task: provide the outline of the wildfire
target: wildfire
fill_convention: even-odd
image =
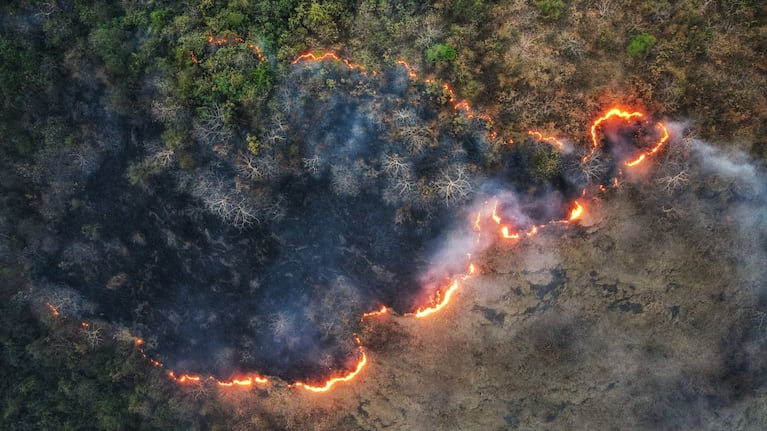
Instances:
[[[167,372],[168,377],[180,384],[199,384],[205,381],[211,381],[221,387],[231,387],[235,386],[240,387],[248,387],[254,384],[265,384],[270,383],[268,379],[259,375],[247,376],[238,378],[234,378],[231,380],[219,380],[212,377],[203,378],[201,375],[189,374],[182,374],[178,375],[173,371],[171,370]]]
[[[593,122],[590,132],[591,133],[592,149],[591,154],[584,159],[584,161],[588,160],[598,148],[597,130],[602,123],[616,117],[628,122],[633,118],[641,118],[645,115],[640,112],[631,112],[623,111],[618,108],[612,108],[604,115]]]
[[[413,315],[417,318],[423,318],[438,312],[448,304],[454,292],[459,289],[460,285],[458,279],[454,279],[448,288],[443,292],[437,291],[432,301],[431,300],[432,305],[430,306],[417,309]]]
[[[370,317],[374,317],[383,315],[388,314],[390,310],[384,305],[382,305],[380,309],[373,311],[364,313],[362,316],[363,319]]]
[[[592,147],[590,153],[582,159],[585,163],[592,157],[597,150],[599,145],[597,136],[599,127],[605,122],[613,118],[617,118],[627,122],[633,119],[640,119],[644,117],[643,113],[637,111],[633,112],[624,111],[619,108],[612,108],[606,112],[603,116],[598,118],[593,122],[590,130]],[[660,132],[661,136],[657,142],[648,150],[640,154],[632,160],[625,162],[626,167],[633,167],[639,165],[648,157],[658,152],[669,139],[669,133],[665,125],[658,121],[655,126]]]
[[[59,317],[60,315],[60,313],[56,307],[49,303],[46,304],[46,305],[49,309],[54,317]]]
[[[209,35],[206,40],[209,45],[213,45],[219,47],[232,43],[246,43],[244,38],[236,36],[230,38],[224,37],[216,37]],[[260,62],[267,61],[259,46],[253,43],[247,43],[247,47],[251,51],[257,56]],[[190,51],[191,61],[195,64],[199,64],[199,60],[194,51]]]
[[[549,143],[554,145],[560,149],[564,149],[564,144],[559,140],[552,136],[546,137],[545,138],[541,132],[534,130],[528,130],[528,135],[539,141]]]
[[[292,386],[300,387],[312,392],[328,392],[336,383],[347,382],[355,378],[361,371],[367,363],[367,357],[365,351],[360,348],[361,355],[356,365],[355,369],[345,375],[331,378],[324,382],[323,384],[315,386],[301,382],[297,382]]]
[[[655,145],[651,149],[644,153],[640,155],[635,159],[624,164],[628,167],[632,167],[637,165],[644,161],[646,157],[650,156],[660,150],[661,147],[668,141],[669,137],[669,133],[667,129],[663,123],[659,122],[655,125],[661,132],[661,137]]]
[[[570,213],[569,220],[570,221],[575,221],[581,218],[584,212],[584,208],[577,200],[573,202],[573,207]]]
[[[414,70],[408,63],[403,60],[398,60],[397,59],[396,64],[400,65],[405,68],[407,72],[410,79],[415,81],[418,77],[417,73]]]
[[[311,50],[300,55],[290,63],[294,65],[300,62],[305,61],[317,62],[329,60],[342,62],[349,70],[358,70],[363,73],[367,71],[366,67],[359,64],[353,63],[347,59],[342,58],[333,52],[327,52],[321,55],[316,54]]]
[[[489,234],[494,238],[517,240],[535,235],[542,228],[550,224],[567,223],[581,219],[585,213],[585,208],[578,199],[573,201],[566,219],[531,226],[526,230],[507,220],[499,209],[499,199],[494,199],[493,203],[485,202],[485,207],[476,213],[469,221],[479,236]],[[470,263],[464,274],[453,275],[444,282],[446,286],[436,290],[426,304],[405,315],[409,317],[423,318],[433,315],[447,306],[457,290],[461,288],[463,281],[478,273],[475,263]],[[227,380],[219,380],[212,376],[206,377],[194,374],[177,374],[172,370],[166,370],[167,377],[180,384],[199,384],[204,381],[210,381],[221,387],[250,387],[255,384],[269,384],[270,380],[266,377],[256,374],[241,376]],[[338,383],[349,382],[359,375],[369,361],[366,352],[359,338],[355,338],[359,349],[359,356],[356,363],[352,369],[318,383],[294,382],[289,387],[299,387],[311,392],[320,393],[329,391]],[[596,119],[591,126],[591,152],[583,158],[584,162],[589,160],[598,149],[598,132],[603,123],[615,118],[627,122],[644,118],[644,113],[626,111],[616,108],[611,108],[602,116]],[[319,54],[309,50],[295,58],[291,63],[329,61],[340,62],[350,70],[357,70],[364,74],[368,72],[364,66],[353,63],[330,51]],[[449,84],[442,82],[441,87],[444,95],[455,111],[464,111],[468,118],[481,118],[491,124],[493,120],[491,116],[475,112],[467,100],[457,100],[455,93]],[[648,157],[659,151],[669,138],[669,132],[663,124],[659,122],[655,124],[660,133],[660,138],[651,148],[624,165],[631,167],[640,164]],[[554,136],[545,136],[537,130],[529,130],[528,135],[539,141],[552,144],[561,149],[565,144]],[[144,339],[137,338],[133,341],[139,352],[154,366],[164,368],[162,363],[147,356],[144,350]],[[231,39],[208,36],[208,43],[218,46],[233,42],[238,43],[245,43],[244,39],[237,37]],[[360,319],[382,316],[393,312],[385,305],[381,305],[379,309],[363,313]],[[404,60],[397,60],[396,64],[403,67],[411,80],[418,80],[418,73]],[[260,59],[265,60],[260,50],[255,44],[248,44],[248,48],[256,52]],[[59,316],[58,310],[50,304],[47,304],[54,316]],[[430,78],[422,81],[428,84],[435,81]],[[191,52],[192,60],[197,63],[197,57]],[[614,185],[618,185],[618,178],[614,178]],[[497,136],[496,132],[490,132],[493,138]],[[604,191],[606,186],[600,185],[600,190]],[[89,324],[82,322],[83,327],[87,328]],[[488,226],[489,232],[483,232]]]
[[[172,379],[181,384],[192,383],[197,383],[202,380],[201,376],[195,375],[183,374],[177,377],[173,371],[168,371],[168,376]]]
[[[519,239],[520,237],[518,233],[510,233],[510,229],[509,226],[502,226],[501,231],[501,236],[505,239]]]
[[[265,384],[270,383],[268,379],[264,377],[256,375],[237,379],[233,379],[229,381],[221,381],[217,380],[216,383],[218,386],[225,387],[230,387],[234,386],[247,387],[251,386],[255,383],[256,384]]]

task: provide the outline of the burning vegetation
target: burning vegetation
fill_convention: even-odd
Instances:
[[[287,429],[766,429],[767,347],[765,129],[765,2],[470,1],[400,2],[279,0],[102,2],[43,0],[0,4],[0,317],[1,429]]]
[[[78,287],[80,294],[96,303],[95,314],[81,313],[77,317],[102,319],[137,333],[136,349],[177,383],[199,385],[208,380],[223,388],[269,384],[270,375],[312,392],[323,392],[358,375],[369,360],[362,341],[354,333],[359,321],[391,313],[423,319],[445,308],[466,279],[479,271],[475,262],[492,243],[521,241],[552,224],[576,223],[585,213],[585,199],[620,181],[624,169],[632,169],[660,150],[670,136],[664,124],[646,122],[644,113],[610,109],[591,125],[591,145],[582,156],[575,146],[532,130],[522,143],[502,136],[492,118],[457,99],[450,85],[420,78],[413,68],[401,60],[379,74],[333,54],[307,52],[294,60],[265,133],[253,135],[232,129],[227,118],[232,115],[229,106],[213,106],[196,126],[195,167],[182,170],[173,151],[146,144],[139,158],[122,169],[101,169],[85,190],[88,202],[61,222],[66,226],[84,220],[99,231],[101,247],[90,261],[75,253],[66,266],[52,265],[63,253],[55,249],[38,262],[41,278]],[[125,196],[123,183],[150,165],[150,172]],[[208,43],[219,47],[245,40],[210,37]],[[79,244],[79,232],[72,231],[66,243]],[[60,310],[48,302],[47,307],[58,317]]]

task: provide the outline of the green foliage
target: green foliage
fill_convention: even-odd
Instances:
[[[447,45],[443,44],[436,44],[431,46],[426,50],[425,54],[428,61],[432,62],[445,61],[449,61],[453,60],[457,57],[457,53],[455,49]]]
[[[87,224],[82,226],[81,229],[82,234],[90,241],[96,241],[100,238],[100,234],[101,226],[98,222],[93,224]]]
[[[563,0],[536,0],[535,5],[540,15],[544,20],[553,21],[560,19],[563,16],[567,6]]]
[[[154,32],[158,31],[167,24],[167,18],[169,11],[165,8],[161,8],[155,10],[150,13],[150,25],[149,29]]]
[[[549,145],[539,144],[533,151],[530,162],[531,162],[531,171],[535,177],[550,180],[560,173],[561,169],[561,159],[560,154]]]
[[[633,37],[629,43],[627,50],[629,54],[632,58],[644,57],[649,53],[655,44],[656,38],[651,34],[647,33],[643,33]]]
[[[482,0],[454,0],[449,2],[446,11],[448,17],[451,21],[463,24],[476,23],[483,24],[491,7]]]
[[[42,101],[37,99],[44,91],[46,80],[40,68],[44,58],[38,48],[30,44],[25,44],[20,40],[0,35],[0,135],[4,138],[0,143],[0,152],[6,152],[12,154],[26,156],[30,155],[37,149],[35,144],[37,131],[37,127],[23,123],[23,106],[36,107]]]
[[[90,33],[90,42],[95,54],[101,58],[108,73],[114,77],[125,77],[131,68],[126,68],[126,64],[129,64],[132,58],[131,44],[128,39],[130,38],[129,34],[124,31],[121,20],[117,18],[101,24]]]
[[[188,131],[180,126],[168,128],[162,132],[161,138],[164,145],[169,148],[177,148],[183,146],[186,142],[188,138]]]

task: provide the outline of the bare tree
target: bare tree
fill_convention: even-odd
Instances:
[[[680,189],[689,182],[690,178],[688,170],[682,170],[673,175],[668,175],[658,179],[657,181],[661,186],[663,190],[670,194],[679,189]]]
[[[415,112],[411,109],[397,109],[393,111],[392,117],[399,126],[411,126],[415,124],[416,117]]]
[[[612,10],[613,0],[596,0],[595,5],[597,12],[601,18],[608,16]]]
[[[588,184],[594,184],[600,182],[607,171],[607,166],[600,154],[601,153],[596,152],[584,162],[581,163],[580,168]]]
[[[234,186],[228,186],[220,179],[211,176],[198,179],[191,190],[192,194],[201,200],[206,209],[232,226],[238,229],[243,229],[255,223],[260,223],[262,214],[259,207],[253,204],[252,200],[246,196],[234,190]]]
[[[332,166],[331,171],[331,181],[334,192],[339,195],[352,197],[357,196],[360,192],[360,182],[352,168],[340,164]]]
[[[455,170],[455,174],[451,175],[448,171],[443,171],[440,177],[433,184],[433,188],[446,205],[449,206],[458,201],[465,199],[471,193],[473,189],[468,177],[464,168],[460,167]]]
[[[85,339],[88,343],[90,347],[94,349],[100,345],[103,341],[102,329],[94,324],[83,323],[81,329]]]
[[[293,323],[289,317],[284,313],[277,313],[270,318],[269,322],[269,326],[273,334],[278,337],[283,337],[288,335],[292,331]]]
[[[252,180],[257,181],[269,180],[276,175],[278,167],[277,161],[270,155],[265,155],[257,157],[250,153],[241,152],[237,161],[237,169],[240,174]]]
[[[226,105],[219,104],[215,104],[204,113],[199,120],[194,122],[194,136],[202,143],[206,145],[213,146],[225,143],[229,141],[233,135],[233,131],[230,126],[231,108]]]
[[[303,167],[313,176],[318,176],[320,172],[321,161],[320,156],[316,155],[311,158],[303,158]]]
[[[428,146],[431,140],[428,131],[422,127],[414,125],[412,126],[405,127],[400,130],[400,136],[403,140],[408,151],[414,154],[419,154]]]
[[[396,154],[385,154],[382,159],[382,166],[385,173],[395,178],[403,176],[409,175],[411,168],[410,164],[406,160],[405,158]]]

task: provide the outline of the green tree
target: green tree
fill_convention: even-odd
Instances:
[[[457,57],[457,53],[455,49],[447,45],[443,44],[436,44],[431,46],[427,49],[425,54],[428,61],[432,62],[445,61],[449,61],[453,60]]]
[[[633,37],[629,43],[627,48],[629,55],[633,58],[643,57],[647,55],[651,50],[655,44],[656,38],[651,34],[647,33],[643,33]]]

